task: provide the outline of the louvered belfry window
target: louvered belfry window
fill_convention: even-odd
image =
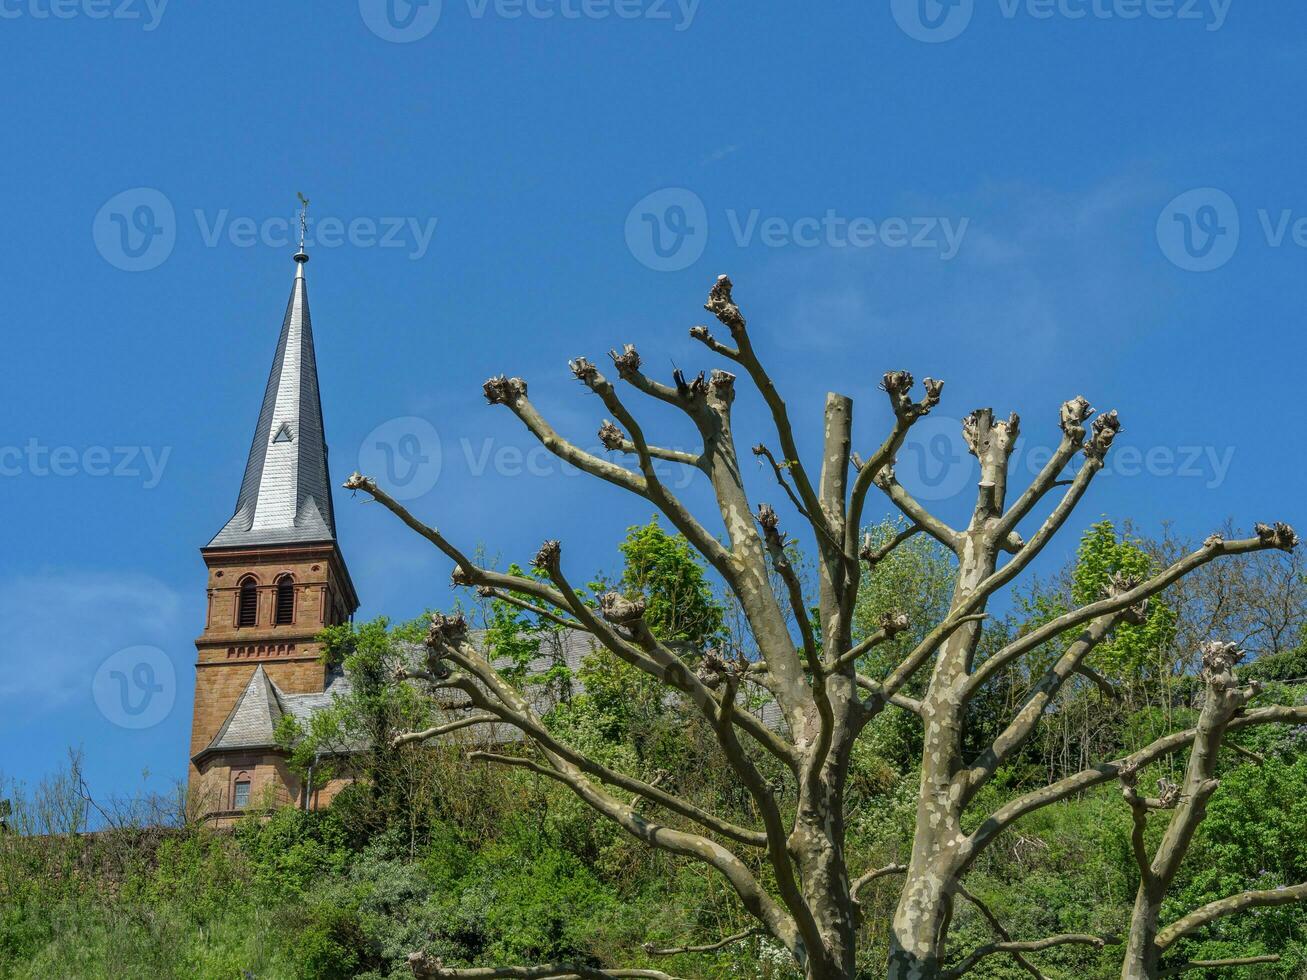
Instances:
[[[290,576],[286,575],[279,579],[277,585],[275,623],[279,625],[291,624],[294,620],[295,602],[294,583]]]
[[[257,625],[258,603],[257,585],[253,578],[246,579],[240,586],[237,625],[241,627],[252,627]]]

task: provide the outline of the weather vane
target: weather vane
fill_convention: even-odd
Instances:
[[[309,203],[309,199],[304,196],[302,192],[297,192],[297,196],[301,205],[299,218],[300,230],[300,241],[299,246],[300,252],[304,252],[307,224],[307,215]]]

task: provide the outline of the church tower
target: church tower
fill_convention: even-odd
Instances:
[[[287,769],[272,732],[281,716],[311,710],[332,682],[314,639],[322,627],[349,621],[359,603],[337,540],[305,276],[308,257],[302,245],[295,257],[296,271],[233,516],[200,552],[208,569],[207,612],[203,632],[197,639],[196,683],[191,744],[190,792],[192,812],[222,822],[257,802],[286,802],[299,800],[298,780]]]

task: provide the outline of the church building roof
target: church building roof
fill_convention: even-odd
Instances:
[[[224,723],[210,744],[195,757],[195,762],[216,752],[277,748],[275,732],[283,716],[290,715],[306,726],[314,713],[329,707],[337,696],[349,696],[353,687],[343,672],[333,672],[323,693],[289,694],[282,692],[259,665]],[[560,693],[540,681],[552,668],[565,667],[575,681],[566,683],[576,694],[585,693],[585,683],[577,674],[585,659],[601,649],[593,636],[582,631],[566,629],[544,635],[537,656],[527,664],[524,673],[529,680],[523,691],[534,712],[542,716],[557,704]],[[467,728],[464,737],[476,743],[501,744],[521,741],[525,735],[516,727],[503,723],[482,723]],[[781,730],[785,724],[776,702],[768,701],[752,710],[768,729]],[[415,667],[425,661],[426,651],[420,643],[402,647],[405,656]],[[335,748],[342,755],[367,749],[367,741],[360,740]],[[482,649],[486,634],[479,630],[470,633],[472,644]],[[497,661],[495,667],[509,666],[505,662]]]
[[[280,690],[267,674],[263,666],[259,664],[221,727],[210,743],[196,758],[216,752],[240,750],[277,748],[276,729],[287,714],[306,724],[313,714],[330,706],[335,697],[347,695],[351,688],[343,674],[333,674],[323,693],[288,694]]]
[[[260,664],[206,751],[215,750],[275,746],[275,730],[284,714],[281,694]]]
[[[209,543],[209,548],[333,542],[336,538],[327,456],[304,268],[309,257],[302,250],[295,256],[297,269],[259,415],[234,515]]]

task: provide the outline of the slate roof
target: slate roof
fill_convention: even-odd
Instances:
[[[275,731],[283,716],[289,714],[305,723],[316,712],[330,705],[335,697],[348,695],[352,687],[343,673],[332,673],[323,693],[290,695],[282,692],[259,665],[215,738],[197,757],[223,751],[276,748]],[[565,666],[571,671],[570,692],[537,683],[525,684],[527,698],[537,714],[543,714],[555,706],[566,693],[582,694],[585,686],[575,677],[585,658],[601,647],[590,634],[574,630],[563,630],[548,634],[542,639],[539,655],[526,666],[527,678],[541,676],[555,666]],[[505,724],[484,724],[469,727],[453,737],[477,743],[501,744],[519,741],[524,737],[519,729]],[[783,724],[778,707],[770,701],[753,712],[770,728],[779,729]],[[405,652],[415,666],[425,659],[425,647],[413,643]],[[363,750],[367,744],[349,746],[346,751]],[[474,631],[471,637],[476,644],[483,634]]]
[[[207,547],[235,547],[336,541],[336,533],[316,365],[304,267],[307,255],[297,255],[297,273],[288,302],[234,514]]]
[[[539,655],[527,664],[525,673],[528,679],[539,677],[555,666],[566,666],[572,673],[565,690],[548,687],[537,682],[518,686],[537,715],[543,715],[556,706],[564,694],[583,694],[585,689],[577,674],[585,658],[604,648],[591,634],[576,630],[561,630],[548,633],[542,638]],[[468,741],[498,744],[520,741],[526,737],[519,728],[505,724],[487,724],[468,727],[463,735]],[[779,730],[783,723],[779,706],[771,699],[753,712],[771,729]],[[420,658],[425,658],[425,649],[417,646],[413,652]],[[668,698],[676,698],[676,694],[669,689]],[[478,633],[474,631],[472,638],[477,645]]]
[[[263,666],[259,665],[214,738],[197,758],[214,752],[277,748],[275,732],[282,719],[289,714],[304,723],[314,714],[331,704],[334,697],[347,695],[351,689],[348,679],[341,673],[332,673],[323,693],[287,694],[281,691],[266,673]]]

